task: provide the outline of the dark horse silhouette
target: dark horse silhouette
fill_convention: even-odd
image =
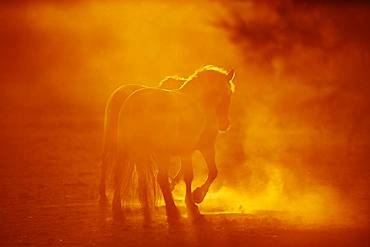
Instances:
[[[145,87],[145,86],[133,84],[128,84],[119,87],[111,94],[107,102],[105,110],[104,135],[103,153],[102,158],[100,180],[99,190],[100,196],[100,202],[104,204],[108,201],[106,194],[106,177],[108,169],[115,160],[117,148],[117,125],[120,111],[122,106],[124,102],[130,94],[137,90]],[[187,79],[176,76],[168,76],[159,83],[159,87],[165,89],[171,90],[180,88]],[[180,179],[182,174],[181,169],[173,180],[173,184],[178,183]]]
[[[178,90],[168,90],[157,88],[142,88],[135,91],[128,96],[122,106],[117,127],[118,131],[113,170],[114,180],[113,216],[119,219],[124,216],[121,207],[121,190],[124,197],[127,192],[128,182],[135,169],[138,175],[139,198],[143,208],[145,220],[150,222],[151,216],[150,187],[148,183],[153,180],[153,163],[157,165],[158,172],[157,179],[165,200],[167,215],[169,222],[177,221],[180,216],[172,197],[168,176],[168,171],[171,156],[180,156],[182,169],[186,186],[186,193],[185,200],[188,212],[194,220],[201,216],[195,201],[202,201],[217,173],[215,158],[215,138],[219,130],[224,131],[229,128],[229,105],[234,86],[232,80],[234,76],[234,71],[227,72],[220,68],[213,66],[205,66],[190,76]],[[191,155],[196,150],[201,150],[209,167],[209,175],[204,185],[192,193],[191,185],[193,177]]]

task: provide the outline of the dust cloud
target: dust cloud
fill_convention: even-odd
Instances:
[[[219,176],[202,208],[211,211],[251,213],[261,211],[274,211],[291,214],[295,222],[333,224],[367,224],[364,219],[369,212],[369,107],[369,25],[368,5],[358,1],[353,4],[345,4],[341,1],[277,1],[272,4],[268,1],[167,2],[163,1],[126,2],[50,1],[21,1],[14,3],[8,1],[1,4],[1,31],[0,46],[2,57],[0,75],[3,103],[1,109],[5,110],[11,104],[19,108],[47,109],[92,108],[100,114],[93,116],[94,121],[102,121],[105,101],[114,89],[124,83],[137,83],[154,86],[167,75],[187,76],[204,64],[213,64],[227,68],[234,68],[236,72],[236,92],[231,109],[232,129],[227,133],[220,135],[217,145],[218,150]],[[197,182],[205,178],[206,170],[201,158],[195,155]]]

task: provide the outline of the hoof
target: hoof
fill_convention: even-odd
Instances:
[[[167,217],[167,221],[169,225],[173,226],[177,226],[181,225],[181,216],[177,216],[179,217]]]
[[[151,227],[153,222],[152,215],[150,211],[151,210],[144,210],[143,215],[143,227]]]
[[[192,219],[191,217],[192,223],[199,225],[198,224],[200,225],[206,223],[205,217],[204,215],[199,213],[197,216],[193,216]]]
[[[167,210],[167,216],[173,218],[181,218],[181,216],[179,210],[176,208],[172,208],[174,209]]]
[[[173,208],[175,209],[168,210],[167,213],[167,219],[168,223],[172,224],[176,224],[180,222],[181,218],[181,216],[177,208]]]
[[[195,220],[202,218],[203,216],[200,212],[198,206],[193,203],[187,203],[187,209],[188,215],[193,221],[197,221]]]
[[[193,201],[198,204],[202,202],[204,199],[207,192],[203,189],[201,188],[203,187],[197,187],[192,193]]]
[[[109,204],[108,199],[106,195],[101,195],[99,199],[99,203],[101,206],[105,206]]]
[[[153,223],[152,219],[144,219],[143,223],[142,227],[143,225],[143,228],[152,228],[153,227]]]

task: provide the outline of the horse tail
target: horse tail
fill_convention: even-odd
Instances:
[[[114,100],[115,92],[109,98],[106,105],[105,109],[104,128],[103,145],[103,149],[101,167],[100,192],[101,199],[106,199],[106,178],[109,168],[110,170],[111,165],[115,160],[116,156],[116,152],[117,124],[118,118],[115,113],[118,109],[113,109],[119,107],[114,104]]]
[[[118,135],[118,123],[120,110],[124,102],[129,95],[136,90],[142,87],[138,85],[131,85],[122,86],[115,90],[110,96],[107,102],[105,110],[104,129],[103,146],[103,150],[101,166],[100,193],[101,199],[106,200],[106,178],[108,173],[112,173],[110,171],[114,164],[117,160],[117,151],[118,145],[117,141]]]
[[[141,159],[136,162],[136,168],[138,176],[138,185],[139,199],[142,206],[144,210],[144,214],[147,214],[149,210],[151,210],[157,205],[159,193],[159,188],[157,180],[157,169],[155,165],[154,166],[154,161],[150,155],[145,156]]]
[[[127,152],[117,152],[117,162],[114,163],[113,176],[114,180],[115,194],[113,198],[113,209],[123,201],[125,207],[134,206],[137,199],[138,198],[143,209],[145,217],[149,217],[157,204],[160,196],[158,183],[157,182],[157,170],[152,161],[150,156],[144,157],[137,159],[131,159],[132,156]]]
[[[114,178],[115,189],[119,192],[121,189],[122,200],[127,206],[138,199],[138,198],[144,210],[144,215],[146,216],[150,215],[157,202],[158,197],[157,174],[156,166],[152,158],[152,154],[136,148],[132,141],[136,139],[133,129],[135,125],[132,118],[134,110],[132,103],[130,100],[131,95],[126,100],[119,118],[117,149],[117,162],[115,163]]]

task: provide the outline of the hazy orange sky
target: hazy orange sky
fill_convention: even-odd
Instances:
[[[215,64],[226,67],[238,64],[236,48],[230,43],[224,30],[215,26],[219,18],[227,13],[220,3],[181,3],[161,1],[147,1],[139,3],[135,1],[128,1],[121,3],[117,1],[99,2],[82,1],[61,3],[42,1],[41,2],[3,5],[2,10],[4,35],[2,39],[2,47],[8,59],[4,60],[4,72],[2,81],[10,83],[9,81],[25,84],[41,84],[58,96],[79,98],[81,91],[95,96],[94,100],[105,99],[110,91],[121,83],[140,82],[150,85],[154,85],[165,76],[171,74],[189,75],[194,69],[206,64]]]
[[[280,203],[284,205],[298,195],[322,195],[324,199],[332,196],[354,201],[365,210],[369,210],[366,202],[356,201],[357,193],[368,193],[370,132],[369,101],[370,86],[369,59],[370,29],[369,4],[363,1],[292,1],[157,1],[1,1],[0,6],[0,55],[0,78],[3,103],[0,109],[9,107],[8,101],[18,106],[51,108],[55,105],[76,106],[82,105],[103,110],[105,101],[114,88],[123,83],[140,83],[153,86],[167,75],[187,76],[202,65],[213,64],[227,68],[235,68],[237,89],[232,108],[233,128],[229,134],[220,137],[221,175],[215,188],[234,187],[250,195],[274,194],[275,198],[263,202],[270,207]],[[230,165],[239,169],[229,169]]]

